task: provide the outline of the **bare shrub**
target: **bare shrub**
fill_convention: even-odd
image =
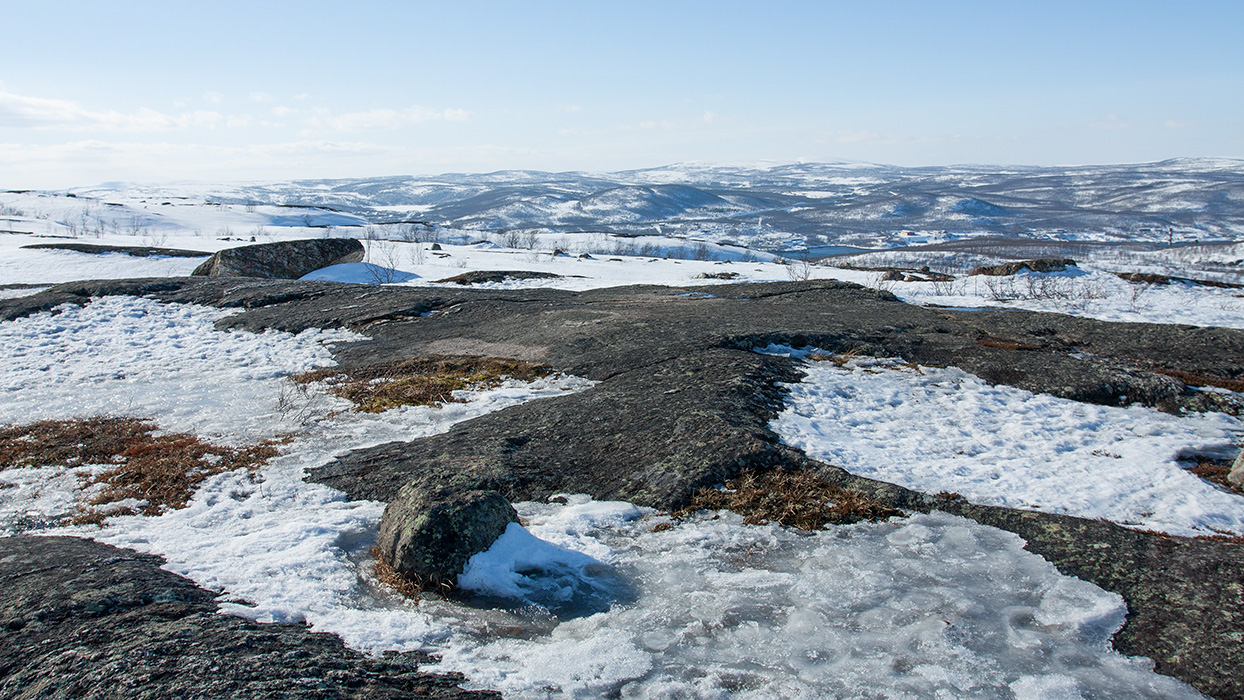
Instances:
[[[539,245],[539,235],[537,231],[533,229],[530,229],[523,232],[520,238],[518,247],[520,247],[526,250],[533,250]]]
[[[367,248],[367,261],[370,265],[366,268],[369,281],[376,284],[386,284],[393,283],[397,278],[397,267],[400,261],[400,255],[396,244],[391,241],[370,239]]]
[[[813,266],[806,252],[797,260],[791,261],[787,260],[786,271],[788,278],[792,281],[806,281],[811,277]]]
[[[635,244],[620,238],[615,238],[613,249],[610,254],[617,256],[631,256],[636,255],[637,250]]]
[[[944,277],[936,277],[931,279],[929,283],[932,295],[937,296],[955,296],[958,294],[957,290],[956,279],[952,277],[948,279]]]
[[[514,249],[518,249],[523,239],[522,232],[517,230],[500,230],[497,235],[498,244],[504,247]]]

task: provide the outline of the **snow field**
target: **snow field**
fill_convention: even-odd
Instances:
[[[437,229],[441,250],[432,252],[430,242],[383,239],[398,234],[386,227],[377,227],[378,239],[364,240],[368,261],[317,270],[305,279],[430,286],[437,281],[475,270],[531,270],[565,275],[560,279],[511,280],[477,286],[502,289],[553,288],[575,291],[632,284],[684,286],[720,284],[724,280],[696,278],[701,273],[735,272],[737,282],[789,281],[793,279],[838,279],[889,291],[908,303],[971,308],[992,307],[1055,312],[1113,321],[1169,323],[1244,328],[1244,291],[1185,284],[1139,285],[1121,280],[1109,271],[1118,265],[1086,263],[1062,273],[1021,273],[1013,277],[962,277],[946,283],[880,281],[881,273],[802,263],[779,264],[771,253],[657,235],[640,238],[616,238],[597,233],[531,233],[526,241],[508,240],[522,236],[463,229]],[[131,246],[151,245],[213,252],[223,248],[288,239],[369,235],[359,226],[335,229],[303,226],[303,218],[278,207],[213,206],[200,202],[168,207],[134,200],[117,207],[92,205],[92,201],[28,194],[0,196],[45,217],[24,222],[33,234],[0,233],[0,287],[6,284],[48,284],[82,280],[189,275],[203,258],[133,257],[119,253],[97,255],[59,250],[28,250],[21,247],[32,243],[69,242]],[[92,215],[108,222],[94,233],[69,235],[62,221],[77,221],[92,206]],[[333,224],[332,213],[309,209],[314,224]],[[554,249],[562,249],[569,255],[551,256]],[[4,295],[34,292],[0,290]],[[587,251],[591,259],[577,257]]]
[[[237,311],[162,303],[134,297],[104,297],[82,307],[70,306],[0,324],[0,362],[6,369],[0,380],[0,423],[25,423],[37,420],[109,414],[153,418],[167,431],[194,433],[213,440],[249,442],[296,430],[299,424],[279,414],[274,398],[280,394],[286,375],[335,364],[326,345],[364,338],[345,330],[308,330],[296,336],[273,331],[260,334],[215,331],[214,322]]]
[[[930,494],[945,491],[961,494],[974,502],[1111,520],[1121,524],[1189,536],[1244,532],[1244,498],[1209,484],[1178,466],[1178,457],[1196,454],[1233,455],[1244,437],[1244,421],[1221,413],[1170,415],[1144,406],[1106,407],[1036,394],[1006,386],[993,386],[957,368],[905,367],[893,361],[855,358],[841,367],[829,362],[808,362],[804,381],[789,385],[787,407],[771,425],[784,441],[816,459],[840,466],[855,474],[894,483]],[[764,352],[790,352],[790,348],[771,347]]]
[[[1078,269],[1070,269],[1066,272],[1042,273],[1022,272],[1010,277],[971,276],[944,283],[914,282],[861,282],[886,289],[911,304],[975,308],[1005,308],[1068,314],[1108,321],[1162,323],[1244,328],[1244,289],[1218,288],[1179,282],[1166,285],[1132,283],[1119,278],[1107,269],[1085,263]]]

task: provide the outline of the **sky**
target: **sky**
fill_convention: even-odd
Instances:
[[[1179,157],[1244,157],[1244,4],[1237,0],[1026,2],[762,2],[701,1],[356,2],[91,2],[0,0],[0,188],[62,188],[112,182],[235,181],[493,171],[507,169],[610,171],[691,162],[751,165],[846,160],[905,165],[972,163],[1044,165],[1143,162]]]

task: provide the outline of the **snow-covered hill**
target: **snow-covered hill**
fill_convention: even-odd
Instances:
[[[376,223],[419,220],[451,227],[489,231],[534,228],[555,232],[601,231],[637,235],[661,233],[713,241],[731,241],[768,250],[849,246],[876,248],[986,235],[1081,240],[1183,242],[1239,238],[1244,232],[1244,161],[1221,159],[1181,159],[1148,164],[1062,167],[959,166],[914,168],[852,163],[793,164],[760,169],[685,165],[611,173],[508,171],[498,173],[214,185],[210,184],[149,187],[115,185],[74,190],[76,196],[104,201],[155,204],[200,201],[256,210],[281,205],[292,218],[305,216],[290,206],[316,210],[309,219],[325,224]],[[327,209],[337,213],[331,222],[325,218]]]

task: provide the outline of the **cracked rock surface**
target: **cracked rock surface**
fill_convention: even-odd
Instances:
[[[441,700],[498,697],[492,693],[468,692],[457,687],[461,676],[420,673],[417,666],[427,657],[403,653],[376,659],[347,649],[337,637],[294,624],[261,624],[218,613],[214,595],[179,576],[160,569],[162,559],[78,538],[17,536],[0,540],[0,628],[0,697],[17,699],[84,698],[98,699],[229,698],[420,698]]]

